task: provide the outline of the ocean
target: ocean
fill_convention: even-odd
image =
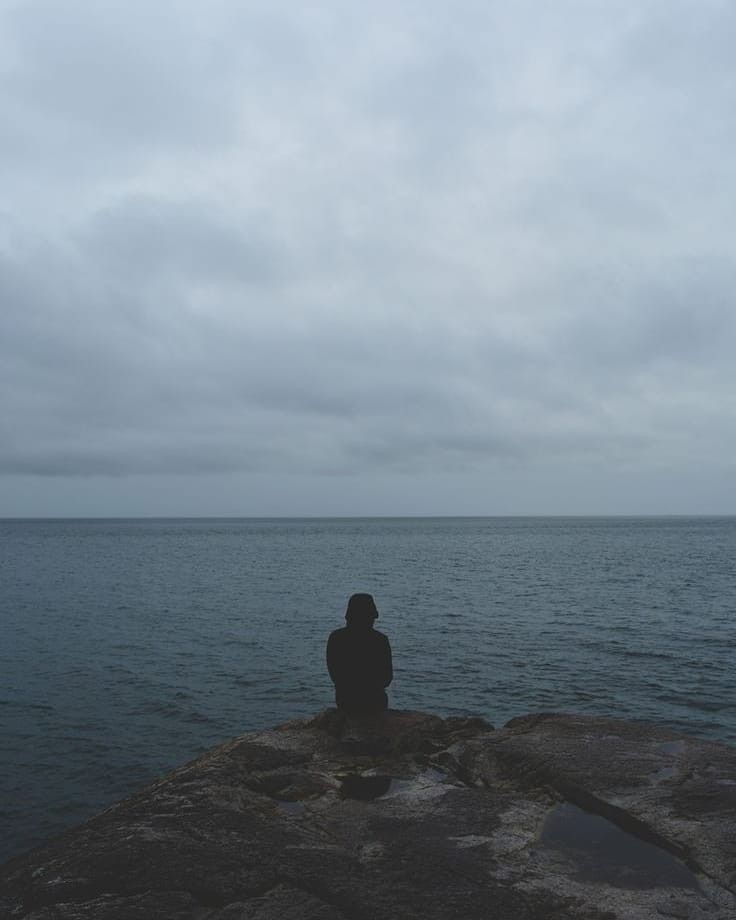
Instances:
[[[79,822],[165,772],[234,735],[314,713],[332,704],[333,696],[323,659],[328,632],[342,625],[347,596],[358,590],[373,593],[380,613],[376,626],[391,638],[396,678],[389,690],[390,706],[450,714],[480,714],[499,726],[512,717],[532,711],[572,711],[648,720],[702,737],[736,744],[736,636],[732,625],[736,598],[736,518],[622,518],[186,519],[2,520],[0,529],[0,862]]]

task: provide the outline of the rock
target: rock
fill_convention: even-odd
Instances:
[[[515,719],[498,732],[478,718],[443,719],[422,713],[390,711],[370,723],[347,720],[332,709],[319,716],[236,738],[176,771],[71,832],[0,867],[0,917],[33,920],[174,920],[430,920],[488,918],[503,920],[647,920],[664,917],[705,920],[732,920],[736,915],[736,749],[673,734],[650,725],[579,716],[548,714]]]

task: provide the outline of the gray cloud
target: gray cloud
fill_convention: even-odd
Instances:
[[[34,140],[52,140],[56,149],[44,150],[45,155],[60,153],[91,162],[91,155],[129,154],[145,147],[216,146],[231,138],[237,98],[228,85],[229,66],[226,58],[217,54],[217,36],[208,34],[208,19],[197,15],[197,5],[165,2],[147,6],[109,0],[93,7],[76,1],[60,5],[49,0],[32,0],[15,6],[5,15],[11,63],[4,94],[17,127],[26,127],[24,153],[32,152]]]
[[[1,21],[5,60],[0,105],[7,192],[0,218],[0,500],[11,513],[38,513],[64,504],[49,491],[55,481],[71,505],[99,500],[100,482],[132,476],[149,486],[194,476],[214,501],[221,482],[268,482],[261,510],[307,510],[287,483],[310,481],[314,512],[405,510],[406,481],[416,483],[409,510],[473,510],[450,482],[492,483],[476,511],[532,509],[550,510],[539,485],[544,480],[563,510],[585,510],[578,484],[591,475],[608,510],[620,509],[621,490],[632,487],[644,511],[655,480],[694,484],[706,469],[712,483],[729,480],[736,441],[732,135],[733,69],[727,50],[735,15],[722,3],[667,5],[563,2],[550,11],[533,4],[378,4],[368,13],[329,3],[302,12],[283,4],[216,2],[205,14],[197,4],[64,4],[35,1],[7,8]],[[701,507],[682,506],[680,485],[658,510],[734,510],[730,492],[708,494]],[[366,509],[353,507],[344,496],[346,479],[366,493]],[[111,483],[106,514],[128,501]],[[37,501],[28,483],[39,477],[51,482]],[[182,513],[195,506],[182,486]]]

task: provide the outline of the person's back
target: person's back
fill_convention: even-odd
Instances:
[[[350,598],[345,616],[347,625],[331,633],[327,646],[327,666],[336,691],[336,703],[339,708],[351,713],[364,714],[385,710],[389,704],[385,689],[391,682],[393,676],[390,644],[386,636],[373,628],[373,622],[379,616],[371,594],[354,594]]]

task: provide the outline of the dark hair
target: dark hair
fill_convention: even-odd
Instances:
[[[372,595],[367,593],[357,593],[352,595],[349,599],[345,615],[346,622],[349,624],[371,624],[378,616],[378,612]]]

